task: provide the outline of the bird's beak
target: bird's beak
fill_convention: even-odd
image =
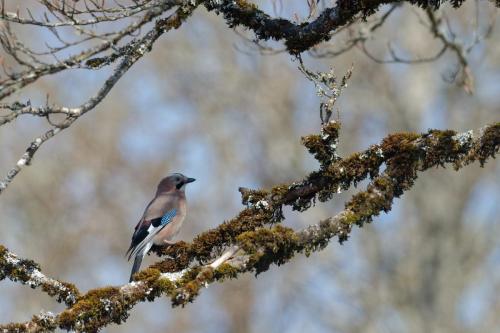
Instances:
[[[196,179],[194,178],[187,178],[184,183],[185,183],[185,184],[194,182]]]

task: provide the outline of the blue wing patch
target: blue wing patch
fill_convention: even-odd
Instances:
[[[163,226],[164,226],[169,223],[170,223],[173,218],[176,214],[176,209],[173,209],[169,211],[161,218],[160,224]]]
[[[175,216],[177,211],[176,209],[172,209],[163,215],[163,217],[154,219],[150,221],[152,223],[147,227],[141,227],[135,232],[133,236],[131,245],[127,253],[130,252],[129,259],[144,249],[157,233],[163,229],[166,225],[170,223]],[[149,250],[149,248],[146,249]]]
[[[162,227],[166,226],[169,222],[171,222],[173,218],[176,214],[176,209],[173,209],[165,213],[163,217],[154,219],[155,220],[151,220],[151,226],[155,228]]]

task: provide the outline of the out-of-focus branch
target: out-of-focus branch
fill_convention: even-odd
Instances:
[[[180,24],[193,12],[197,5],[196,3],[192,6],[184,6],[179,9],[168,17],[157,21],[154,27],[142,38],[131,43],[120,55],[123,59],[114,72],[105,82],[97,93],[80,106],[72,108],[68,107],[34,107],[24,104],[19,106],[11,105],[6,107],[16,111],[19,115],[24,109],[25,113],[46,115],[60,113],[67,114],[66,119],[60,124],[49,130],[41,136],[32,141],[26,151],[18,161],[15,166],[11,169],[0,183],[0,195],[24,167],[30,164],[33,157],[41,145],[72,124],[80,117],[92,109],[103,100],[122,76],[141,58],[150,51],[155,41],[163,34],[173,28],[178,28]]]
[[[434,36],[442,42],[444,48],[452,50],[455,54],[459,63],[459,71],[453,76],[455,76],[460,72],[459,86],[460,84],[468,94],[472,94],[474,91],[474,80],[466,55],[472,48],[472,46],[478,43],[479,39],[474,40],[470,47],[467,47],[461,43],[454,40],[454,35],[450,28],[451,39],[449,38],[441,31],[440,26],[443,19],[438,17],[431,11],[427,9],[426,12],[428,18],[431,24],[431,30]]]
[[[166,0],[148,10],[138,21],[130,24],[123,29],[113,34],[100,34],[79,30],[87,36],[81,40],[82,43],[91,39],[96,39],[99,41],[98,45],[82,50],[77,54],[51,64],[44,64],[38,63],[28,66],[27,70],[15,73],[7,73],[7,78],[0,80],[0,100],[1,100],[44,76],[54,74],[68,69],[79,68],[86,68],[93,69],[102,67],[96,65],[95,62],[87,62],[94,56],[110,49],[115,49],[118,44],[128,36],[136,32],[142,27],[175,6],[186,7],[189,14],[189,6],[177,0]],[[37,55],[37,52],[21,47],[16,41],[17,39],[9,27],[8,22],[4,28],[0,28],[0,42],[7,54],[13,57],[19,63],[22,58],[21,54],[33,57]],[[51,32],[63,43],[63,47],[55,48],[51,47],[49,53],[55,54],[59,51],[71,46],[79,45],[81,43],[68,43],[63,41],[56,30],[52,29]],[[133,40],[120,49],[119,56],[124,56],[128,53],[124,50],[135,51],[134,45],[137,41]],[[115,55],[113,61],[120,57]],[[74,28],[78,28],[77,24]]]
[[[93,25],[106,22],[111,22],[131,17],[156,7],[161,7],[165,1],[158,0],[154,1],[137,1],[132,5],[119,5],[120,1],[115,3],[119,4],[115,7],[107,8],[102,4],[90,1],[81,1],[82,7],[78,8],[78,1],[58,2],[39,1],[46,8],[48,13],[44,13],[43,19],[35,19],[31,11],[27,10],[26,17],[22,17],[22,14],[5,10],[5,3],[0,9],[0,19],[14,23],[53,28],[65,26],[78,26]],[[89,16],[90,13],[91,19],[79,19],[79,16]],[[53,17],[50,20],[49,15]]]
[[[467,45],[463,42],[458,41],[454,33],[451,28],[446,16],[441,16],[428,7],[425,12],[428,22],[424,22],[424,20],[419,18],[421,24],[428,28],[433,37],[437,39],[442,43],[441,48],[432,55],[428,56],[409,59],[399,56],[391,45],[388,46],[389,54],[389,59],[381,59],[374,55],[368,48],[366,43],[367,39],[353,40],[356,44],[363,52],[367,57],[376,62],[385,64],[390,63],[417,64],[422,63],[432,62],[438,59],[442,56],[449,50],[453,52],[458,60],[458,68],[451,76],[449,81],[453,82],[458,75],[460,80],[457,82],[467,93],[472,94],[474,91],[474,77],[468,64],[467,55],[473,48],[477,44],[490,35],[494,22],[488,23],[485,34],[481,34],[477,25],[474,32],[475,38]],[[446,24],[448,35],[443,31]]]
[[[358,45],[363,43],[371,37],[371,34],[375,33],[375,31],[382,27],[390,16],[392,14],[400,7],[401,7],[402,3],[394,3],[388,11],[371,23],[368,29],[361,29],[357,32],[352,32],[353,29],[350,29],[350,23],[344,27],[349,30],[351,36],[347,40],[342,47],[336,49],[332,49],[328,47],[323,48],[317,47],[311,48],[310,53],[313,57],[321,58],[325,57],[329,57],[329,58],[338,56],[352,49]],[[335,33],[336,34],[342,31],[344,29],[337,29]]]
[[[474,20],[474,30],[471,32],[473,37],[471,42],[467,43],[463,41],[459,41],[452,29],[445,14],[440,13],[432,7],[425,7],[424,13],[427,19],[422,18],[417,11],[415,11],[420,23],[428,29],[433,38],[439,39],[441,47],[430,54],[416,57],[406,57],[399,55],[395,48],[389,42],[387,48],[389,53],[388,57],[384,58],[378,56],[373,53],[368,46],[369,41],[374,39],[373,33],[382,26],[395,9],[401,6],[403,2],[395,4],[384,14],[366,27],[354,29],[347,25],[349,33],[346,41],[344,41],[340,47],[336,39],[333,44],[335,48],[327,44],[323,46],[315,47],[310,49],[310,54],[315,57],[319,58],[328,57],[335,57],[353,49],[357,48],[362,51],[365,55],[376,63],[385,64],[419,64],[433,62],[442,57],[448,50],[454,53],[458,61],[457,70],[444,78],[452,83],[458,77],[457,84],[461,86],[467,93],[472,94],[474,91],[474,80],[472,72],[468,64],[467,55],[478,44],[490,36],[495,22],[494,16],[489,22],[485,23],[483,31],[481,31],[478,16],[478,5],[476,2],[476,16]],[[343,29],[337,29],[337,33]]]
[[[0,104],[0,109],[9,110],[10,112],[4,116],[0,116],[0,126],[1,126],[14,120],[21,115],[26,114],[30,114],[36,116],[43,117],[47,117],[52,114],[64,114],[68,116],[72,114],[69,108],[55,108],[48,106],[36,108],[32,106],[30,101],[23,103],[15,102],[11,104]]]

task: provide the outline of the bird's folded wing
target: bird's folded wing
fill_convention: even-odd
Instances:
[[[128,258],[129,259],[136,256],[140,252],[144,250],[148,243],[150,243],[156,234],[172,221],[175,216],[177,212],[175,208],[166,213],[160,218],[149,221],[149,225],[142,224],[136,232],[133,237],[131,246],[129,250],[130,254]]]

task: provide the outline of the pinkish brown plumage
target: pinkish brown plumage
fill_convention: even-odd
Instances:
[[[136,226],[132,239],[131,244],[127,252],[129,261],[134,256],[134,263],[130,277],[131,282],[134,274],[139,270],[143,258],[154,244],[161,245],[170,244],[172,239],[178,234],[186,215],[186,203],[185,188],[187,184],[196,180],[178,173],[174,173],[160,181],[155,196],[146,208],[140,220]]]

